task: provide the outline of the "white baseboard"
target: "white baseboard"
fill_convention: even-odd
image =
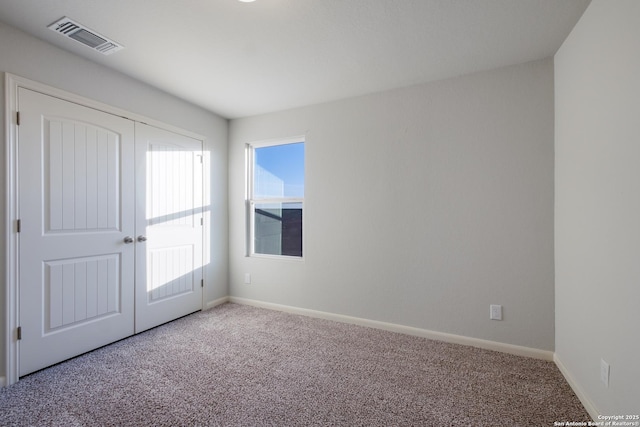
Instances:
[[[470,346],[522,356],[545,360],[549,361],[553,361],[554,352],[504,343],[433,331],[401,325],[366,319],[319,311],[295,307],[236,297],[232,296],[228,298],[229,302],[269,309],[318,318],[363,326],[421,337],[434,340]]]
[[[227,296],[205,303],[204,310],[208,310],[216,306],[226,303],[230,301],[230,297]]]
[[[599,415],[601,415],[593,403],[588,397],[581,387],[578,384],[565,366],[560,359],[556,352],[553,359],[556,365],[582,404],[586,410],[589,414],[593,421],[599,421]]]

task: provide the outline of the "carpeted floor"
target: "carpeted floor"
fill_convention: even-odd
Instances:
[[[233,304],[225,305],[189,316],[25,377],[17,384],[0,390],[0,426],[11,426],[449,426],[553,426],[554,421],[589,421],[588,415],[553,363],[367,328]]]

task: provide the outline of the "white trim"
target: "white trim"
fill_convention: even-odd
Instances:
[[[553,359],[556,365],[584,407],[589,414],[593,421],[598,421],[601,414],[595,407],[595,406],[581,387],[580,387],[561,360],[558,354],[554,352],[554,357]]]
[[[305,174],[306,172],[306,135],[299,135],[297,136],[278,138],[274,138],[250,142],[245,145],[245,177],[246,181],[245,190],[246,246],[245,253],[247,257],[258,257],[275,259],[288,258],[295,258],[300,260],[304,260],[305,254],[305,218],[306,216],[303,212],[302,223],[302,257],[292,256],[255,253],[255,205],[269,203],[300,203],[304,212],[304,198],[295,197],[265,198],[254,198],[255,164],[255,149],[300,143],[305,144]]]
[[[464,345],[506,353],[521,356],[544,360],[553,361],[554,352],[549,351],[480,339],[434,331],[424,329],[355,317],[307,309],[232,296],[228,300],[233,303],[252,306],[329,320],[411,335],[434,340]]]
[[[280,198],[256,198],[252,199],[252,204],[276,204],[295,203],[304,204],[304,198],[294,197],[282,197]]]
[[[0,387],[5,387],[6,385],[5,377],[1,376],[0,377]]]
[[[19,315],[18,311],[19,305],[17,288],[18,278],[17,258],[18,248],[18,239],[16,229],[18,199],[16,178],[17,172],[16,167],[17,163],[16,138],[17,84],[15,77],[5,72],[5,121],[6,131],[5,150],[6,192],[5,223],[6,247],[5,297],[6,311],[4,335],[5,339],[5,348],[4,385],[10,385],[18,381],[18,342],[15,332],[18,325]]]
[[[265,147],[283,145],[299,143],[305,143],[306,135],[298,135],[296,136],[287,137],[281,138],[273,138],[255,141],[249,142],[247,145],[253,148],[261,148]]]
[[[208,310],[215,307],[223,304],[229,302],[229,298],[228,296],[207,302],[203,310]]]
[[[305,262],[304,256],[299,257],[297,256],[281,255],[265,254],[256,253],[249,255],[249,257],[259,259],[266,259],[278,261],[297,262],[295,263]],[[304,246],[303,248],[303,256],[304,254]]]
[[[15,332],[19,322],[18,267],[18,238],[15,225],[17,218],[18,195],[17,190],[16,113],[19,109],[17,92],[20,87],[84,106],[168,131],[202,141],[203,151],[206,144],[206,138],[202,135],[106,104],[9,73],[5,73],[5,117],[6,131],[5,136],[6,200],[6,220],[4,225],[6,236],[6,269],[5,278],[6,282],[5,297],[6,307],[5,328],[5,385],[15,384],[19,378],[19,343]],[[203,163],[203,176],[207,175],[209,171],[205,169]],[[207,231],[206,227],[203,232]]]

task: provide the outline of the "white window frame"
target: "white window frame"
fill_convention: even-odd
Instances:
[[[281,198],[254,198],[254,181],[255,149],[276,146],[300,143],[305,144],[305,184],[306,182],[306,140],[304,135],[299,136],[256,141],[246,144],[245,152],[246,164],[246,188],[245,192],[247,228],[246,256],[251,257],[267,258],[297,261],[303,261],[305,256],[305,216],[304,198],[283,197]],[[255,205],[265,203],[299,203],[302,207],[302,256],[280,255],[255,253]]]

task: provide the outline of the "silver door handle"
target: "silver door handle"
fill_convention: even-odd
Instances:
[[[124,239],[124,243],[126,244],[130,244],[134,242],[134,239],[130,236],[126,236]]]
[[[147,241],[147,237],[143,235],[139,235],[137,238],[138,243],[139,242],[143,242]]]

